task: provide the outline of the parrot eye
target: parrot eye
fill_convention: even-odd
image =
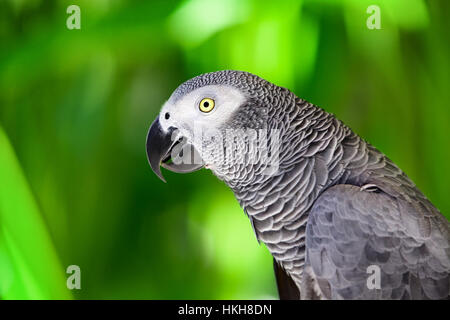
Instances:
[[[213,99],[209,98],[205,98],[201,100],[199,106],[200,111],[207,113],[213,110],[215,103]]]

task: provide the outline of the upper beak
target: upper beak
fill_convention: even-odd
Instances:
[[[147,135],[146,148],[148,160],[152,170],[162,181],[166,182],[160,170],[160,166],[177,173],[186,173],[195,171],[201,169],[204,165],[197,150],[190,144],[186,142],[188,139],[179,139],[173,134],[176,128],[170,126],[167,131],[164,131],[159,122],[159,118],[157,118],[152,124]],[[175,148],[184,152],[189,148],[191,149],[191,156],[187,164],[181,162],[182,154],[172,154],[176,145],[180,145],[180,148]],[[172,163],[167,162],[172,159]],[[176,139],[172,139],[174,135]]]

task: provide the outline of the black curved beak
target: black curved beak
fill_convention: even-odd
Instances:
[[[191,144],[187,143],[187,139],[180,137],[180,138],[175,134],[176,128],[172,127],[168,128],[167,132],[163,130],[159,122],[159,118],[157,118],[152,124],[147,135],[146,148],[148,161],[153,172],[164,182],[166,182],[160,170],[160,166],[177,173],[189,173],[203,168],[204,164],[198,152]],[[183,159],[183,152],[189,152],[190,157],[185,156],[189,154],[185,154]]]

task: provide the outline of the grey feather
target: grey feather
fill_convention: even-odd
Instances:
[[[440,246],[430,235],[429,230],[421,230],[419,226],[422,220],[429,220],[433,230],[443,226],[448,238],[448,224],[437,214],[427,217],[423,215],[417,218],[410,214],[400,213],[409,205],[400,197],[393,197],[386,193],[361,191],[359,187],[348,184],[339,184],[328,189],[316,200],[309,216],[306,242],[308,257],[306,264],[310,265],[320,283],[329,283],[328,295],[324,298],[369,299],[378,297],[386,299],[413,297],[417,299],[446,299],[449,294],[449,276],[450,262],[448,245]],[[366,283],[368,276],[366,268],[371,265],[378,265],[381,270],[381,289],[369,289]],[[339,231],[339,225],[352,224],[352,231],[360,235],[350,238],[348,233]],[[323,262],[327,267],[327,273],[323,272]],[[355,285],[358,290],[351,290]]]
[[[199,76],[184,83],[173,94],[171,99],[176,100],[196,88],[210,84],[228,85],[241,90],[248,98],[222,130],[249,128],[280,131],[279,168],[275,175],[264,175],[265,162],[237,164],[229,161],[213,172],[232,189],[241,206],[251,219],[258,238],[265,243],[277,262],[296,284],[303,298],[354,299],[445,299],[449,297],[450,247],[449,223],[403,172],[382,153],[362,139],[331,114],[299,98],[288,90],[277,86],[249,73],[236,71],[221,71]],[[368,265],[378,265],[381,270],[381,289],[368,289],[366,282]],[[244,152],[244,143],[239,143],[238,151]]]

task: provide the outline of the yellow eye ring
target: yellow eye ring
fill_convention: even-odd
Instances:
[[[199,106],[200,111],[207,113],[213,110],[215,103],[213,99],[209,98],[205,98],[200,101]]]

